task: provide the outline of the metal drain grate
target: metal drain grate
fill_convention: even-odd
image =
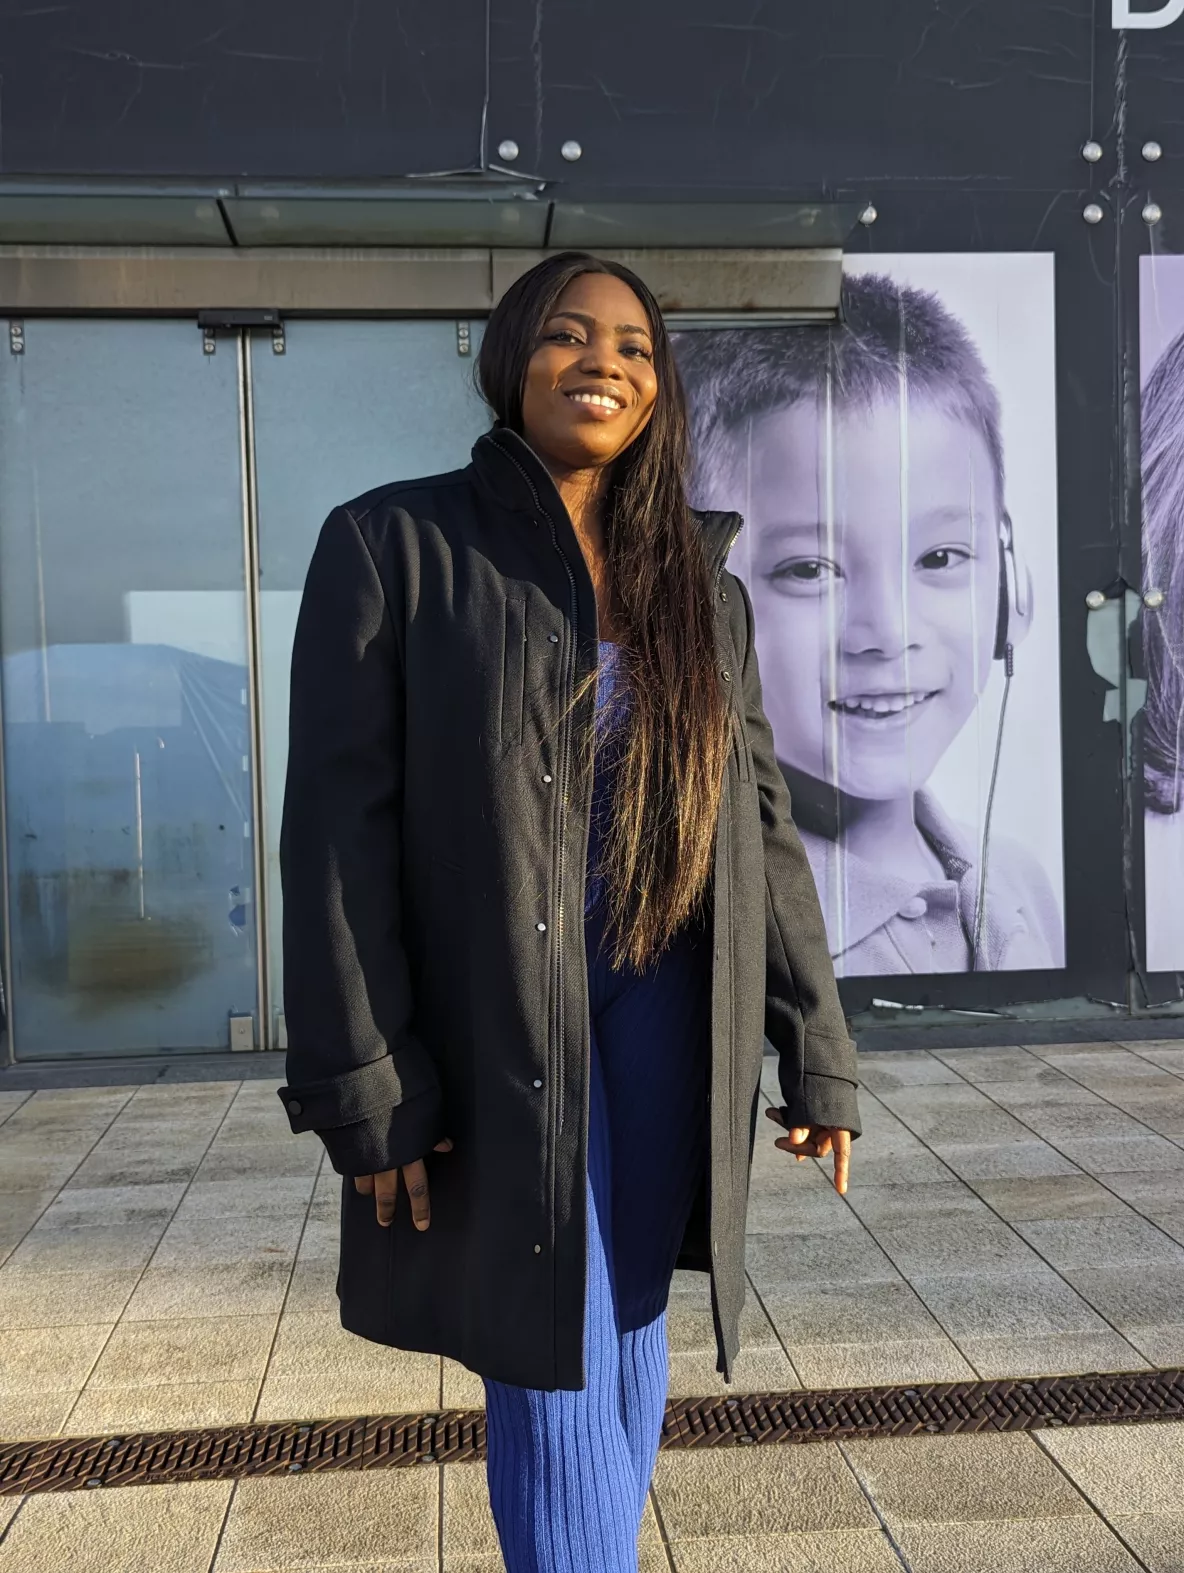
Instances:
[[[1007,1381],[933,1384],[679,1400],[668,1404],[661,1441],[664,1448],[821,1441],[853,1437],[901,1436],[1184,1419],[1184,1370],[1174,1370]],[[439,1414],[341,1419],[315,1423],[256,1424],[206,1430],[0,1444],[0,1495],[343,1469],[383,1468],[473,1460],[485,1456],[485,1412],[451,1411]]]

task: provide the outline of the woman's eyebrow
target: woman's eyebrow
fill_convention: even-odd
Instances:
[[[548,321],[562,316],[577,321],[588,327],[596,326],[597,319],[590,314],[574,310],[560,310],[552,313]],[[634,333],[649,336],[650,328],[631,324],[618,324],[614,331],[618,333]]]

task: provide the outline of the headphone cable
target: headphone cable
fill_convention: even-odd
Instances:
[[[993,763],[986,807],[981,845],[970,971],[978,971],[981,941],[984,921],[992,820],[1004,732],[1004,727],[1011,684],[1014,673],[1014,648],[1009,642],[1005,649],[1005,680],[998,721]]]

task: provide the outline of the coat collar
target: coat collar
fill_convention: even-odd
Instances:
[[[566,508],[548,470],[526,440],[508,427],[495,426],[477,440],[472,450],[472,469],[479,488],[496,503],[529,517],[537,523],[540,513],[550,518],[558,529],[574,534]],[[740,516],[732,512],[691,510],[702,530],[709,569],[713,576],[721,570],[742,523]]]

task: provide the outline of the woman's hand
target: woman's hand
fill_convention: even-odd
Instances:
[[[794,1155],[800,1162],[809,1157],[822,1158],[834,1154],[834,1187],[841,1196],[847,1192],[851,1145],[851,1133],[843,1129],[819,1126],[787,1127],[779,1109],[767,1106],[765,1114],[788,1131],[788,1136],[775,1140],[775,1146]]]
[[[429,1191],[425,1161],[419,1158],[404,1166],[375,1174],[355,1177],[354,1182],[356,1190],[361,1194],[374,1196],[378,1224],[389,1228],[394,1215],[400,1172],[410,1199],[413,1224],[419,1230],[427,1230],[430,1222]],[[452,1149],[452,1141],[446,1138],[433,1147],[434,1152],[446,1152]]]

